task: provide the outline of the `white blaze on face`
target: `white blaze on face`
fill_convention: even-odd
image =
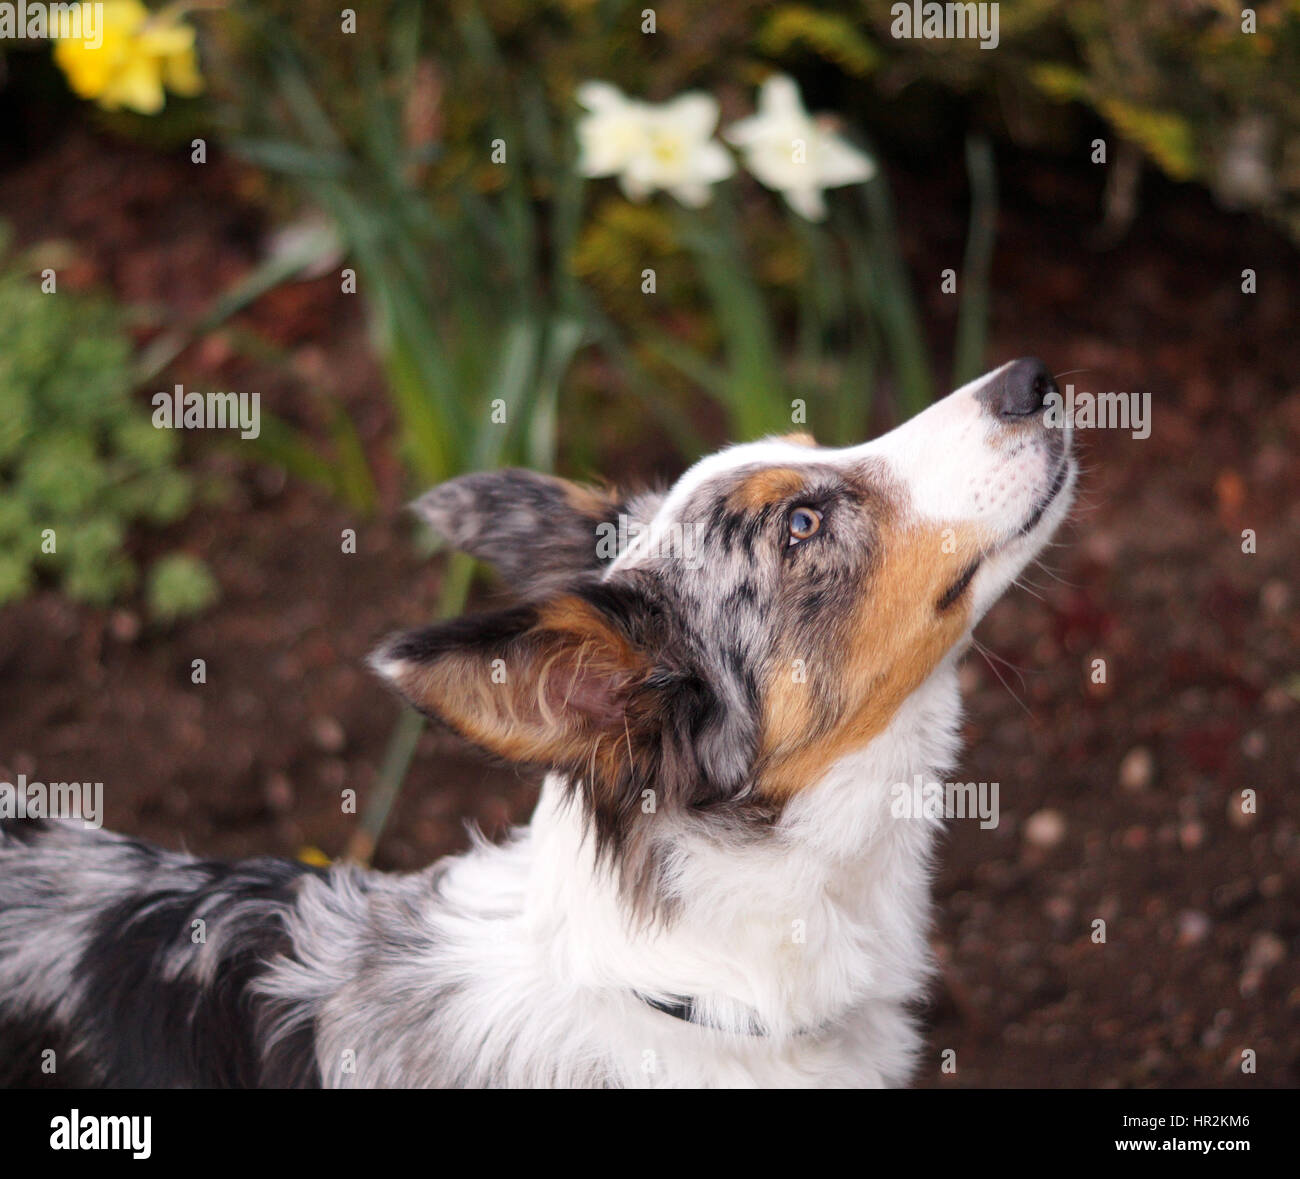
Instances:
[[[1052,457],[1047,432],[1038,421],[1012,426],[998,421],[979,400],[978,393],[996,381],[1007,365],[956,390],[888,434],[849,452],[883,457],[908,491],[912,507],[922,519],[981,522],[998,542],[1011,538],[1029,516],[1035,503],[1047,494],[1060,456]]]

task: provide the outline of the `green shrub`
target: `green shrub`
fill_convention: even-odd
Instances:
[[[147,578],[147,598],[150,615],[164,622],[203,611],[215,602],[219,592],[216,582],[205,565],[194,557],[181,553],[176,553],[161,558],[152,565]]]
[[[189,510],[192,480],[176,466],[177,435],[153,427],[147,409],[131,400],[131,344],[113,307],[103,300],[63,293],[43,293],[39,280],[12,265],[0,270],[0,604],[20,598],[35,586],[38,574],[45,573],[72,599],[102,605],[116,600],[135,584],[139,571],[124,548],[129,528],[136,522],[163,524],[177,520]],[[179,577],[174,559],[157,575],[162,591],[149,597],[167,619],[208,604],[211,599],[211,575],[196,575],[188,558]],[[204,578],[202,593],[193,588]]]
[[[1259,0],[1249,5],[1224,4],[1217,0],[1184,0],[1176,6],[1142,0],[1005,0],[1000,6],[1000,40],[996,52],[983,52],[975,39],[897,40],[890,36],[893,6],[888,0],[866,0],[861,9],[871,30],[866,39],[882,51],[876,73],[896,93],[911,95],[910,83],[921,80],[980,96],[986,111],[1015,112],[1005,120],[1005,133],[1029,147],[1049,141],[1071,145],[1081,159],[1090,159],[1090,130],[1068,116],[1073,106],[1087,107],[1106,124],[1108,135],[1173,179],[1205,184],[1224,206],[1254,211],[1282,225],[1296,240],[1300,240],[1300,93],[1294,82],[1300,67],[1300,6],[1293,0]],[[770,22],[794,6],[778,5]]]

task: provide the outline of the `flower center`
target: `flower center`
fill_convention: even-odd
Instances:
[[[684,147],[680,137],[669,133],[657,132],[652,134],[650,146],[650,151],[656,162],[665,167],[673,167],[680,166],[684,158]]]

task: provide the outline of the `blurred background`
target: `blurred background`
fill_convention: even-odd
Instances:
[[[1300,694],[1295,577],[1300,559],[1300,265],[1300,2],[1212,0],[1003,0],[996,39],[906,37],[891,4],[466,0],[329,5],[308,0],[154,6],[106,0],[99,46],[0,25],[0,780],[103,781],[106,825],[206,855],[353,856],[408,870],[465,846],[467,821],[494,837],[529,815],[537,785],[404,715],[361,662],[381,634],[503,595],[488,572],[441,554],[401,508],[420,489],[462,471],[514,463],[630,485],[664,482],[725,441],[804,429],[828,444],[867,438],[996,363],[1037,354],[1077,389],[1151,394],[1151,432],[1083,430],[1082,504],[1044,563],[983,622],[963,673],[970,704],[961,777],[1001,783],[1001,825],[952,822],[937,883],[935,943],[942,969],[925,1016],[931,1046],[918,1082],[946,1086],[1294,1086],[1300,1083]],[[151,397],[175,388],[260,394],[261,433],[153,428]],[[826,190],[797,192],[763,163],[761,138],[793,127],[817,142]],[[942,1050],[957,1050],[957,1074],[939,1074]]]

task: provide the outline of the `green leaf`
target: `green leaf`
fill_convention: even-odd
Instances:
[[[804,5],[781,5],[767,17],[758,35],[757,42],[761,51],[769,56],[783,57],[797,47],[804,47],[855,77],[862,77],[874,70],[881,60],[880,51],[864,37],[847,17],[834,13],[820,11]]]
[[[219,588],[211,573],[203,562],[187,554],[175,553],[157,560],[149,569],[146,587],[146,597],[150,616],[159,622],[170,623],[180,618],[195,615],[208,609],[219,598]]]
[[[954,364],[954,389],[961,386],[983,373],[989,325],[989,278],[996,232],[997,208],[997,180],[992,148],[986,139],[971,137],[966,142],[966,159],[971,188],[971,206],[967,242],[959,284],[959,302]]]

